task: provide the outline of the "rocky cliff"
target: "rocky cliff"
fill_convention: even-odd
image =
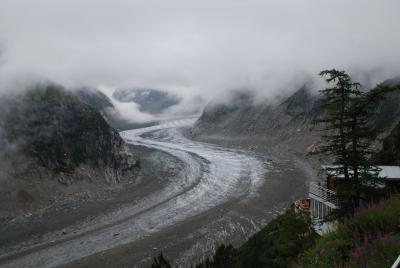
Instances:
[[[0,141],[2,150],[0,156],[0,214],[28,210],[45,206],[54,201],[58,201],[75,194],[94,191],[122,181],[134,179],[137,168],[136,159],[127,149],[123,141],[115,130],[111,128],[99,113],[92,107],[82,102],[73,94],[59,86],[51,84],[42,84],[30,88],[25,92],[2,98],[0,108]]]
[[[116,113],[115,108],[111,101],[104,93],[99,90],[95,88],[86,87],[82,87],[72,91],[81,101],[91,106],[98,111],[104,116],[106,117],[111,116]]]

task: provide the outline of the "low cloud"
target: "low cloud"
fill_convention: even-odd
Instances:
[[[161,1],[113,1],[91,0],[86,1],[68,0],[55,1],[47,0],[34,1],[4,0],[0,2],[0,48],[2,52],[0,60],[0,90],[15,90],[14,84],[37,79],[50,80],[70,88],[75,88],[83,85],[103,88],[130,88],[134,87],[161,88],[179,95],[184,100],[181,105],[170,110],[171,113],[190,108],[196,99],[211,100],[227,91],[244,88],[254,90],[262,97],[270,97],[291,91],[310,80],[315,80],[320,70],[334,67],[348,70],[357,80],[370,85],[399,74],[400,66],[400,25],[398,15],[400,4],[398,0],[376,1],[355,0],[323,1],[315,0],[295,1],[263,1],[259,0],[233,1],[224,0],[186,1],[181,0]],[[115,103],[125,116],[139,120],[151,119],[150,115],[140,113],[135,105]]]

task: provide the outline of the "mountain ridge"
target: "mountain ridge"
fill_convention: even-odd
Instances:
[[[254,95],[250,94],[234,93],[231,101],[227,103],[210,102],[193,128],[192,135],[194,139],[213,142],[225,141],[252,149],[267,151],[272,150],[280,153],[289,152],[304,159],[317,150],[322,134],[315,125],[314,120],[320,113],[318,108],[320,100],[317,94],[312,93],[310,88],[305,85],[290,95],[273,102],[261,102],[254,103]],[[370,123],[374,127],[380,130],[382,139],[388,135],[400,120],[400,92],[391,92],[386,95],[386,99],[376,107],[376,111]],[[400,83],[396,78],[382,83],[392,85]],[[377,151],[381,145],[377,144]]]
[[[0,215],[9,213],[13,214],[34,209],[48,205],[48,200],[61,200],[72,194],[77,194],[99,190],[110,184],[115,184],[125,180],[134,180],[138,166],[137,158],[126,147],[122,139],[116,131],[110,127],[103,117],[92,107],[82,102],[72,93],[57,85],[49,83],[32,86],[24,92],[2,99],[0,121],[1,137],[0,142],[2,146],[0,177],[1,200]]]
[[[127,103],[132,102],[137,104],[140,111],[152,114],[159,114],[171,107],[180,103],[181,99],[175,95],[163,90],[146,88],[133,88],[131,89],[117,89],[114,91],[112,97],[119,101]]]

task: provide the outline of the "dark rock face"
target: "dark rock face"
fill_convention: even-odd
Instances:
[[[107,122],[110,125],[114,128],[120,130],[124,130],[148,126],[156,123],[157,122],[143,123],[134,123],[121,116],[121,115],[112,102],[106,95],[96,88],[82,87],[71,91],[71,92],[81,100],[84,103],[90,106],[99,112]],[[134,118],[131,119],[134,121]]]
[[[74,168],[83,163],[89,163],[95,166],[105,166],[113,168],[117,167],[119,160],[117,156],[122,147],[122,141],[118,134],[112,129],[108,125],[95,109],[81,102],[70,93],[57,86],[50,85],[42,88],[31,89],[18,98],[10,100],[7,105],[3,105],[8,110],[2,112],[2,125],[7,143],[17,143],[22,152],[35,158],[40,165],[62,172],[72,172]]]
[[[0,144],[3,149],[0,153],[1,162],[0,183],[0,191],[4,194],[11,196],[7,200],[11,202],[13,197],[20,201],[26,200],[30,198],[39,202],[55,194],[51,199],[62,199],[63,195],[71,190],[62,185],[82,184],[73,191],[79,192],[101,188],[106,184],[116,183],[127,177],[134,178],[137,167],[135,158],[128,151],[118,133],[108,125],[104,118],[92,107],[80,101],[75,95],[59,86],[50,84],[34,86],[23,93],[1,99],[0,109]],[[83,182],[90,182],[89,188],[81,187]]]
[[[91,106],[100,112],[106,112],[110,109],[114,109],[114,107],[111,101],[106,95],[96,88],[83,87],[73,91],[74,94],[83,102]]]
[[[139,105],[139,111],[145,112],[153,114],[157,114],[162,112],[168,108],[179,103],[180,99],[176,96],[172,95],[165,91],[153,89],[117,89],[113,94],[113,98],[121,102],[133,102]]]

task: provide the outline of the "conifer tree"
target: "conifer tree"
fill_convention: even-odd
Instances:
[[[358,82],[353,82],[350,76],[344,71],[333,70],[325,70],[320,73],[332,87],[320,91],[323,96],[321,108],[323,110],[322,117],[317,119],[317,123],[323,124],[325,133],[323,137],[324,144],[320,151],[334,157],[335,161],[335,166],[328,168],[328,172],[344,181],[337,193],[340,208],[333,213],[330,218],[342,218],[354,214],[355,209],[360,205],[360,201],[366,202],[370,201],[381,188],[382,179],[378,177],[379,172],[378,168],[372,164],[372,156],[373,152],[371,147],[377,136],[378,132],[369,124],[369,120],[373,114],[377,103],[384,99],[384,93],[398,89],[395,87],[380,85],[370,91],[364,92],[360,90],[361,86]]]

